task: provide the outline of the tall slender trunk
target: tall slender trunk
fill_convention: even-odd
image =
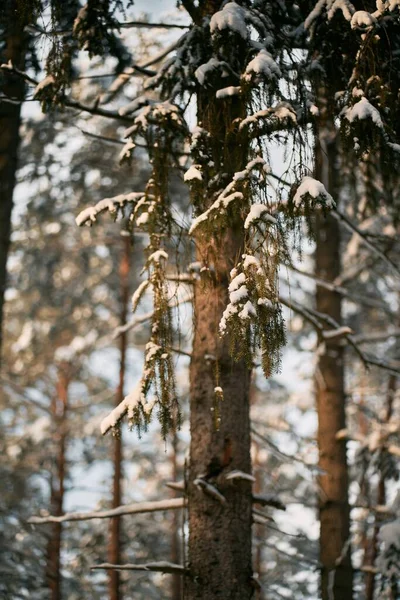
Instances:
[[[179,565],[181,560],[180,545],[180,536],[179,532],[180,522],[180,511],[173,511],[172,518],[171,545],[171,562]],[[172,481],[177,481],[179,477],[178,459],[178,447],[179,439],[177,434],[175,431],[173,439],[171,457],[171,467],[172,465],[171,473]],[[182,577],[178,574],[171,574],[171,600],[182,600]]]
[[[254,563],[254,572],[257,574],[258,580],[261,583],[263,575],[263,544],[266,536],[264,527],[259,524],[255,524],[255,535],[256,539]],[[254,493],[258,494],[262,494],[262,476],[260,456],[260,448],[259,443],[253,440],[254,452],[253,466],[255,479],[256,479],[254,486]],[[257,591],[256,600],[264,600],[264,592],[261,584]]]
[[[249,600],[254,590],[252,585],[251,538],[252,511],[251,486],[248,481],[233,482],[225,480],[226,470],[239,469],[247,473],[251,472],[249,398],[250,372],[243,360],[236,362],[231,359],[229,339],[220,339],[218,328],[222,314],[228,302],[229,273],[244,250],[243,224],[239,219],[226,230],[208,240],[197,238],[197,260],[210,266],[209,276],[194,285],[194,335],[190,374],[190,467],[188,487],[189,519],[189,560],[190,574],[186,582],[186,599],[191,600],[212,600],[216,599]],[[218,172],[233,176],[234,172],[244,168],[247,162],[248,143],[235,133],[232,123],[236,117],[244,117],[245,107],[242,100],[237,97],[221,102],[215,99],[214,93],[198,91],[198,123],[209,132],[212,159]],[[201,476],[218,488],[225,499],[224,503],[205,493],[194,482]],[[215,385],[223,388],[224,399],[220,404],[220,427],[216,427],[214,415]],[[218,8],[220,3],[209,0],[201,5],[209,14]],[[213,198],[206,198],[199,210],[206,210]]]
[[[375,524],[371,540],[365,556],[364,564],[374,567],[378,552],[379,519],[377,514],[375,520]],[[393,404],[397,386],[397,378],[394,374],[389,377],[387,392],[385,422],[388,423],[393,415]],[[366,574],[366,581],[365,596],[366,600],[373,600],[374,596],[376,579],[375,573],[371,572]],[[384,475],[381,473],[378,485],[376,505],[384,505],[386,502],[386,484]],[[391,600],[396,600],[397,595],[396,582],[392,587],[392,596]]]
[[[120,322],[122,326],[126,324],[129,299],[129,279],[131,246],[130,245],[130,237],[126,236],[123,240],[123,248],[119,272],[120,276],[120,299],[121,305]],[[122,466],[123,456],[121,435],[120,434],[113,437],[113,464],[114,468],[113,479],[112,508],[120,506],[122,502]],[[119,564],[121,560],[121,517],[115,517],[110,520],[110,525],[108,551],[108,561],[113,564]],[[116,407],[123,401],[124,395],[125,372],[126,366],[127,336],[125,331],[119,338],[120,360],[119,383],[116,395]],[[121,584],[119,571],[114,570],[110,570],[108,587],[110,600],[122,600]]]
[[[62,364],[59,368],[57,388],[57,396],[53,399],[52,408],[53,418],[56,425],[56,431],[55,438],[57,445],[57,452],[55,464],[55,469],[52,475],[50,505],[51,503],[51,514],[58,516],[63,514],[63,507],[65,488],[66,464],[67,423],[68,413],[68,391],[70,380],[69,368],[67,364]],[[61,566],[62,523],[52,523],[50,531],[50,536],[47,547],[47,556],[46,575],[48,587],[50,591],[50,600],[61,600],[62,595]]]
[[[352,600],[352,573],[350,543],[350,513],[348,497],[348,472],[345,441],[336,439],[337,432],[345,427],[344,349],[339,339],[324,340],[320,335],[319,344],[326,349],[319,354],[315,381],[318,422],[319,467],[325,472],[319,479],[321,493],[320,498],[320,540],[321,590],[322,600]],[[326,217],[320,215],[317,219],[316,244],[316,276],[333,282],[341,271],[340,248],[340,229],[337,221],[331,214]],[[338,186],[336,135],[334,125],[327,114],[326,106],[322,106],[316,148],[316,178],[322,181],[330,193],[337,198]],[[341,298],[338,293],[318,286],[316,294],[316,307],[319,312],[324,313],[341,323],[342,313]]]
[[[0,99],[0,366],[1,364],[2,329],[4,298],[6,286],[6,267],[10,241],[11,225],[11,217],[13,202],[13,196],[16,180],[18,149],[20,138],[19,134],[21,103],[24,96],[24,84],[22,78],[4,72],[0,77],[0,95],[9,98],[15,102]],[[11,62],[17,68],[23,69],[25,61],[25,37],[21,20],[16,17],[18,4],[17,0],[3,0],[4,4],[1,8],[1,14],[5,21],[0,23],[0,27],[4,32],[4,38],[0,40],[0,46],[3,41],[4,46],[0,53],[0,64]]]

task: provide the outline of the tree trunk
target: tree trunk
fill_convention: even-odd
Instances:
[[[180,564],[181,558],[179,529],[180,525],[181,511],[172,511],[171,551],[171,562],[175,564]],[[171,475],[172,481],[178,481],[179,477],[177,456],[178,452],[178,445],[179,439],[177,433],[174,433],[171,456],[172,469]],[[171,600],[182,600],[182,579],[180,574],[171,574]],[[175,496],[174,492],[171,493]]]
[[[364,562],[366,565],[374,567],[378,552],[378,537],[380,528],[378,514],[375,517],[375,524],[371,540],[365,556]],[[393,404],[397,386],[397,378],[394,374],[389,377],[386,404],[386,409],[385,422],[388,423],[393,415]],[[371,572],[366,574],[366,587],[365,596],[366,600],[373,600],[374,596],[376,579],[375,573]],[[378,484],[378,488],[376,502],[377,505],[384,505],[386,502],[386,488],[385,477],[381,474]],[[396,600],[397,594],[395,581],[392,590],[392,596],[391,600]]]
[[[121,306],[120,325],[126,325],[129,298],[129,279],[131,246],[130,245],[130,237],[126,236],[123,240],[124,246],[120,266],[120,286]],[[113,463],[114,467],[113,480],[112,509],[120,506],[122,502],[122,491],[121,487],[122,479],[122,465],[123,457],[121,433],[113,437]],[[115,517],[110,520],[110,525],[108,551],[108,562],[115,564],[120,564],[121,560],[121,517]],[[126,362],[127,338],[127,333],[123,332],[120,336],[120,359],[119,382],[116,397],[116,407],[124,400],[124,389]],[[110,600],[122,600],[122,595],[120,577],[120,572],[115,570],[109,570],[109,596]]]
[[[319,467],[326,473],[319,478],[320,490],[320,541],[321,587],[322,600],[352,600],[352,573],[350,543],[350,514],[348,498],[348,473],[345,441],[336,439],[337,432],[345,427],[344,349],[339,339],[325,340],[320,335],[319,344],[326,349],[319,354],[315,381],[318,424]],[[326,217],[319,215],[317,219],[316,244],[316,276],[333,282],[340,273],[341,268],[340,253],[340,232],[338,222],[331,214]],[[319,133],[316,146],[316,178],[321,181],[332,195],[337,198],[338,185],[336,139],[335,129],[326,114],[326,109],[322,107]],[[318,286],[316,294],[316,307],[319,312],[325,313],[341,324],[341,296],[335,292]]]
[[[11,225],[11,217],[13,202],[13,194],[16,181],[17,159],[18,155],[21,102],[24,96],[24,83],[22,78],[4,72],[0,77],[0,94],[17,102],[12,102],[0,99],[0,366],[1,364],[2,329],[4,297],[6,286],[6,271],[7,259],[10,241]],[[4,39],[4,47],[0,52],[0,64],[11,62],[17,68],[23,69],[25,60],[25,36],[23,30],[23,24],[20,19],[16,17],[18,2],[14,0],[3,0],[4,4],[1,13],[4,23],[0,23],[0,28],[4,28],[5,32]]]
[[[249,398],[250,372],[243,360],[235,361],[231,358],[229,340],[219,337],[219,321],[228,302],[229,273],[243,252],[243,223],[239,219],[213,239],[196,238],[197,260],[210,266],[209,275],[196,282],[194,289],[194,331],[193,350],[190,369],[190,469],[188,487],[189,517],[189,562],[190,574],[186,582],[186,599],[191,600],[249,600],[254,590],[252,585],[251,540],[252,511],[251,484],[247,481],[226,481],[226,473],[233,468],[251,473]],[[197,97],[198,105],[198,124],[210,133],[210,148],[216,171],[233,176],[234,172],[244,168],[247,163],[248,146],[247,141],[239,138],[232,125],[235,118],[245,116],[244,102],[238,97],[222,101],[216,100],[212,92],[199,90]],[[215,486],[224,497],[225,503],[207,494],[193,482],[200,477]],[[224,400],[220,402],[220,424],[217,428],[215,416],[215,385],[223,388]],[[203,3],[209,14],[218,8],[219,3],[210,1]],[[207,197],[198,208],[205,211],[213,200]]]
[[[54,399],[52,405],[53,418],[57,428],[56,433],[57,451],[55,472],[52,476],[50,505],[51,503],[51,514],[58,516],[63,515],[63,505],[65,489],[66,461],[67,422],[68,412],[68,390],[70,378],[68,365],[63,364],[59,368],[57,391],[57,395]],[[50,592],[50,600],[61,600],[61,559],[62,523],[54,523],[51,525],[50,536],[47,548],[47,559],[46,574],[47,582]]]

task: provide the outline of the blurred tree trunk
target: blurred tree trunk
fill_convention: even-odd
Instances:
[[[24,95],[24,83],[22,78],[3,71],[0,74],[0,96],[11,100],[0,99],[0,366],[1,364],[2,329],[4,297],[6,286],[6,268],[10,241],[11,225],[11,218],[13,203],[13,193],[15,188],[18,152],[20,138],[19,134],[21,105]],[[24,24],[17,11],[18,0],[3,0],[0,9],[1,20],[0,27],[3,32],[0,41],[0,64],[7,63],[11,60],[12,65],[20,69],[24,69],[26,37],[24,33]]]
[[[353,595],[352,588],[352,573],[350,543],[350,513],[348,497],[348,472],[345,440],[336,439],[337,432],[345,427],[344,347],[340,338],[325,340],[319,335],[319,344],[320,349],[315,380],[318,423],[319,466],[325,473],[319,477],[320,493],[320,538],[321,588],[322,600],[351,600]],[[338,199],[339,184],[337,168],[338,155],[335,127],[328,114],[329,110],[324,103],[325,99],[323,92],[320,96],[320,116],[315,153],[316,178],[322,182],[334,198]],[[340,231],[338,221],[331,215],[324,216],[320,214],[317,218],[316,237],[316,276],[333,283],[341,271]],[[316,297],[316,307],[319,312],[330,316],[340,324],[342,317],[341,296],[336,292],[317,286]]]
[[[127,315],[129,299],[129,278],[131,245],[129,236],[123,237],[123,248],[120,266],[120,298],[121,305],[120,324],[125,326],[127,319]],[[120,506],[122,502],[122,468],[123,454],[121,433],[113,437],[113,463],[114,467],[113,480],[112,509]],[[113,564],[120,564],[121,560],[121,517],[115,517],[110,520],[110,526],[108,552],[108,561]],[[127,332],[122,332],[119,339],[120,359],[119,382],[116,397],[116,407],[124,400],[124,391],[126,364],[127,338]],[[120,572],[115,570],[109,570],[109,596],[110,600],[122,600],[122,596],[120,576]]]
[[[371,540],[365,554],[364,564],[369,566],[374,567],[378,552],[378,536],[380,527],[378,514],[375,515],[375,524]],[[389,377],[387,393],[386,404],[385,424],[389,422],[393,414],[393,405],[397,387],[397,378],[394,374]],[[365,596],[366,600],[374,600],[376,576],[373,572],[366,573],[366,589]],[[386,502],[386,484],[384,475],[381,473],[378,484],[377,496],[376,501],[376,505],[384,505]],[[396,600],[398,591],[396,582],[393,582],[390,600]]]
[[[181,516],[180,511],[173,511],[172,514],[171,550],[171,562],[175,564],[180,564],[181,559],[180,544],[180,535],[179,531],[180,527],[180,518]],[[172,471],[171,473],[172,481],[179,481],[178,454],[178,447],[179,439],[176,431],[174,432],[172,445],[171,460]],[[182,600],[182,577],[178,574],[173,574],[171,577],[171,600]]]
[[[227,471],[235,469],[251,473],[249,400],[250,372],[244,360],[234,361],[231,356],[229,339],[219,337],[219,323],[228,301],[229,273],[244,250],[244,223],[238,218],[230,227],[211,239],[196,238],[197,260],[210,265],[210,274],[194,284],[194,335],[190,374],[190,423],[191,431],[189,480],[188,485],[189,520],[189,558],[190,576],[186,579],[185,599],[190,600],[250,600],[254,591],[252,577],[252,539],[251,535],[252,513],[251,485],[249,481],[230,482],[225,479]],[[235,119],[246,116],[246,106],[239,96],[222,102],[216,99],[214,93],[200,88],[197,97],[197,121],[210,135],[210,148],[216,171],[231,176],[247,164],[249,144],[232,126]],[[225,503],[206,493],[194,482],[200,477],[215,486],[225,498]],[[200,4],[203,18],[219,9],[221,2],[209,0]],[[215,417],[215,385],[222,387],[225,399],[219,403],[220,422],[218,427]],[[210,198],[203,198],[198,210],[203,213],[214,200]]]
[[[56,516],[63,515],[63,507],[65,488],[66,464],[67,423],[68,413],[68,391],[70,380],[70,371],[68,363],[64,363],[59,366],[58,373],[57,393],[52,402],[52,411],[53,421],[56,425],[55,439],[57,446],[57,452],[54,471],[51,480],[51,495],[50,502],[51,508],[50,513]],[[62,523],[53,523],[50,527],[50,536],[47,548],[47,561],[46,572],[47,582],[50,592],[50,600],[61,600],[61,559]]]

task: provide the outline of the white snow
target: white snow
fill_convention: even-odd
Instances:
[[[240,125],[240,129],[251,124],[268,119],[281,121],[285,120],[290,121],[294,124],[298,123],[297,122],[297,116],[294,108],[287,103],[282,103],[273,108],[269,108],[261,110],[243,119]]]
[[[229,292],[231,292],[237,290],[242,285],[246,282],[246,277],[244,273],[240,273],[237,275],[235,275],[230,283],[228,288]]]
[[[244,305],[242,310],[238,313],[239,318],[243,320],[248,320],[252,316],[256,316],[257,314],[256,310],[253,305],[250,301],[247,301]]]
[[[219,99],[223,99],[227,97],[231,97],[236,95],[240,95],[241,91],[241,87],[239,86],[228,86],[228,87],[217,90],[216,94],[216,98]]]
[[[210,21],[210,31],[214,36],[218,31],[222,31],[226,29],[233,31],[241,36],[245,40],[247,41],[248,33],[245,21],[245,12],[239,5],[234,2],[228,2],[221,11],[215,12]]]
[[[361,120],[369,118],[375,123],[378,127],[383,128],[383,123],[379,111],[364,97],[363,97],[350,108],[346,108],[344,111],[344,115],[347,120],[352,123],[355,119]]]
[[[189,230],[190,235],[193,233],[200,223],[207,221],[215,212],[217,216],[227,208],[232,201],[243,199],[243,193],[238,191],[233,191],[236,187],[238,183],[248,178],[252,170],[256,167],[262,166],[263,170],[266,171],[266,165],[265,161],[262,157],[258,156],[247,164],[244,170],[235,173],[232,180],[214,202],[209,209],[197,217],[193,222]]]
[[[136,146],[130,139],[123,147],[119,155],[119,161],[121,161],[126,158],[131,158],[132,156],[133,150],[134,150]]]
[[[269,308],[272,308],[272,303],[269,299],[265,298],[258,298],[257,303],[260,306],[265,306]]]
[[[235,305],[243,300],[248,297],[248,292],[247,287],[243,285],[239,288],[231,292],[229,298],[230,296],[230,302]]]
[[[227,326],[227,322],[231,316],[238,313],[238,307],[231,303],[229,303],[223,313],[219,326],[220,334],[223,335],[225,334]]]
[[[244,77],[245,80],[250,80],[253,73],[254,74],[262,75],[267,79],[276,79],[281,76],[281,72],[278,66],[275,61],[271,55],[267,50],[263,49],[249,62],[245,70]]]
[[[243,254],[242,256],[243,262],[243,269],[246,270],[251,266],[255,266],[259,270],[261,266],[259,261],[255,256],[247,254]]]
[[[144,225],[148,222],[149,218],[149,214],[148,212],[144,212],[136,219],[136,223],[138,227],[140,227]]]
[[[135,112],[144,106],[149,104],[149,100],[143,96],[139,96],[126,105],[120,108],[118,112],[121,116],[125,116],[134,112]],[[113,92],[112,86],[109,87],[109,92]],[[118,78],[114,83],[118,82]]]
[[[145,413],[151,412],[155,402],[155,400],[147,401],[142,392],[142,381],[140,381],[131,393],[127,395],[121,403],[109,413],[109,415],[103,419],[100,425],[100,430],[103,435],[118,424],[121,419],[127,414],[129,419],[133,417],[135,409],[136,409],[140,403]]]
[[[304,23],[304,27],[306,30],[310,29],[322,14],[325,10],[328,21],[332,19],[337,10],[341,10],[344,17],[347,21],[350,21],[354,12],[354,7],[349,0],[318,0],[313,10],[309,14]]]
[[[55,80],[53,75],[48,75],[37,85],[34,91],[34,97],[41,91],[46,87],[55,83]]]
[[[193,222],[189,230],[189,235],[191,235],[200,223],[207,221],[210,215],[214,212],[228,207],[231,202],[238,199],[243,199],[243,194],[240,192],[235,192],[227,196],[221,195],[212,205],[209,209],[197,217]]]
[[[324,185],[319,181],[311,177],[307,176],[303,178],[303,179],[294,196],[293,201],[296,207],[300,207],[302,203],[305,196],[308,195],[315,199],[319,198],[323,199],[326,207],[331,208],[335,207],[335,203],[332,197],[327,191]]]
[[[193,165],[185,172],[184,176],[184,180],[185,182],[195,180],[202,181],[202,176],[201,172],[198,167],[199,166]]]
[[[160,263],[161,259],[169,260],[168,259],[168,254],[163,250],[157,250],[149,256],[148,261],[148,262],[159,263]]]
[[[331,339],[343,337],[354,333],[354,332],[350,327],[346,326],[343,326],[338,328],[331,330],[324,331],[322,335],[324,339]]]
[[[198,81],[201,85],[205,85],[204,84],[209,72],[215,71],[221,65],[220,61],[215,58],[211,58],[210,60],[203,64],[198,67],[195,72],[195,76]]]
[[[245,220],[244,227],[245,230],[249,229],[250,225],[257,221],[261,219],[265,220],[273,224],[276,224],[276,219],[268,214],[268,208],[263,204],[256,204],[252,205],[249,213]]]
[[[251,482],[255,482],[256,481],[255,477],[248,473],[238,470],[234,470],[227,473],[226,478],[228,480],[240,479],[241,480],[247,480]]]
[[[121,194],[115,197],[102,199],[95,205],[87,208],[80,212],[76,219],[76,224],[79,226],[86,224],[90,225],[95,222],[98,214],[107,210],[111,213],[115,213],[119,207],[121,207],[125,204],[131,202],[136,202],[144,197],[144,193],[140,192],[133,192],[126,194]]]
[[[377,22],[375,17],[370,13],[366,11],[360,10],[354,13],[351,19],[351,29],[357,29],[368,30],[373,28]]]
[[[132,309],[133,313],[135,311],[142,296],[145,290],[146,290],[150,283],[148,280],[142,281],[139,285],[132,296]]]

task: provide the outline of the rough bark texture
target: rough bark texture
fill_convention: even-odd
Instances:
[[[318,341],[325,344],[325,351],[319,354],[316,377],[316,395],[318,418],[319,467],[327,473],[320,477],[320,538],[321,592],[322,600],[352,600],[352,571],[350,549],[350,526],[348,494],[348,473],[345,441],[336,439],[337,432],[345,427],[344,350],[340,340],[334,339]],[[316,276],[328,281],[333,281],[340,273],[340,232],[337,220],[329,214],[326,218],[321,215],[317,221],[316,254]],[[316,176],[333,196],[337,196],[338,186],[336,167],[337,158],[334,126],[328,121],[323,109],[316,151]],[[321,287],[317,287],[316,298],[316,307],[319,312],[325,313],[341,324],[341,298],[339,294]]]
[[[131,250],[129,237],[124,237],[124,246],[120,266],[120,281],[121,285],[120,294],[121,308],[120,323],[122,326],[126,324],[129,299],[129,282],[130,256]],[[114,467],[113,480],[112,508],[116,508],[122,504],[122,463],[123,459],[122,442],[121,436],[118,435],[113,438],[113,463]],[[110,526],[108,550],[108,562],[112,564],[121,564],[121,517],[115,517],[110,520]],[[124,397],[124,388],[126,363],[127,335],[125,331],[119,338],[120,350],[120,359],[119,382],[116,397],[116,407],[122,402]],[[120,577],[120,572],[116,570],[110,570],[108,587],[110,600],[122,600],[122,595]]]
[[[13,202],[13,195],[16,179],[21,104],[0,100],[0,354],[1,352],[3,307],[6,284],[6,267],[10,241],[11,217]],[[4,4],[1,8],[0,14],[4,22],[0,23],[0,30],[4,31],[4,40],[0,38],[0,48],[3,42],[5,47],[0,51],[0,64],[10,61],[15,67],[23,69],[25,57],[25,37],[23,31],[23,23],[16,16],[17,0],[3,0]],[[23,100],[24,92],[24,81],[19,77],[4,73],[0,77],[0,95],[19,101]]]
[[[68,365],[60,365],[59,370],[57,389],[57,395],[54,399],[52,405],[53,420],[56,425],[56,430],[55,439],[57,447],[56,462],[54,471],[51,482],[51,496],[50,500],[51,508],[51,514],[58,516],[63,514],[63,505],[65,489],[66,461],[67,424],[68,408],[68,389],[70,379]],[[46,576],[48,587],[50,591],[50,600],[61,600],[61,554],[62,532],[62,524],[57,523],[51,525],[49,541],[47,548],[47,555]]]
[[[225,277],[211,286],[196,285],[194,307],[196,319],[193,353],[190,370],[191,388],[191,429],[189,499],[189,557],[191,577],[188,582],[188,600],[211,600],[216,599],[247,600],[252,596],[251,575],[251,485],[248,481],[234,482],[226,481],[225,476],[230,469],[238,469],[247,473],[251,472],[249,406],[248,396],[250,377],[244,362],[234,363],[230,357],[228,343],[218,339],[218,325],[223,311],[227,304],[228,271],[234,266],[232,258],[225,267]],[[216,384],[216,361],[209,357],[217,357],[220,374],[219,384],[224,391],[224,400],[220,406],[221,422],[220,429],[216,429],[214,415],[214,388]],[[198,476],[206,477],[225,497],[227,503],[223,504],[201,491],[193,482]],[[226,257],[234,257],[237,251],[237,241],[226,235],[224,245]]]
[[[243,252],[243,223],[239,220],[226,231],[211,239],[197,239],[197,260],[209,263],[212,275],[196,283],[194,293],[194,330],[193,351],[190,369],[190,424],[191,428],[190,469],[188,487],[189,515],[189,559],[190,575],[186,581],[185,597],[189,600],[249,600],[252,595],[251,533],[252,514],[251,509],[251,484],[247,481],[227,481],[225,477],[230,469],[239,469],[247,473],[251,472],[249,402],[250,372],[243,361],[235,362],[230,356],[228,339],[220,339],[218,328],[222,314],[228,302],[229,273]],[[221,102],[215,100],[215,94],[200,92],[198,96],[198,123],[211,134],[212,158],[219,173],[232,174],[246,165],[248,144],[233,131],[232,124],[235,117],[243,116],[245,108],[241,99],[235,98]],[[216,487],[227,501],[223,504],[197,487],[193,481],[200,476]],[[219,407],[221,420],[219,429],[215,426],[215,385],[222,386],[224,398]],[[212,12],[218,9],[220,2],[204,2],[202,9]],[[198,209],[205,210],[211,202],[211,197]]]

